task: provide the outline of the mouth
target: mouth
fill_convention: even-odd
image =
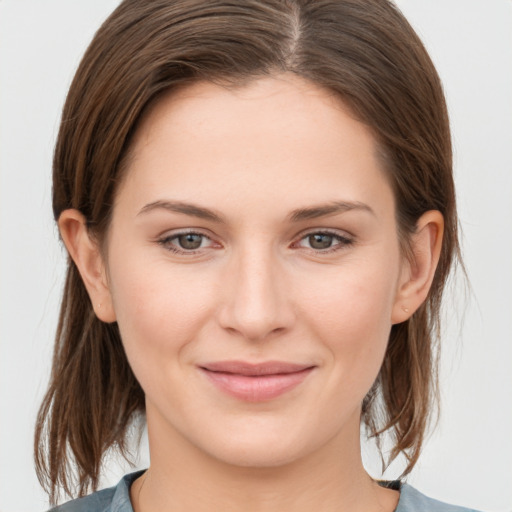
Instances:
[[[222,361],[209,363],[199,366],[200,370],[217,389],[231,396],[242,400],[251,402],[268,401],[290,391],[302,383],[313,370],[315,366],[276,361],[271,361],[255,364],[239,361]]]

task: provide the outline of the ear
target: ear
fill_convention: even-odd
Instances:
[[[90,298],[96,316],[101,320],[108,323],[116,321],[111,295],[108,284],[106,270],[98,243],[90,235],[85,218],[77,209],[68,209],[61,212],[58,222],[59,230],[65,245],[79,271]]]
[[[411,243],[411,253],[404,261],[392,312],[392,323],[395,324],[403,322],[410,318],[426,299],[434,277],[441,251],[444,226],[444,219],[441,213],[435,209],[423,214],[417,222],[416,231],[412,236]]]

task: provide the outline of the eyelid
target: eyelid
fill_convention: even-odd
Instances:
[[[301,233],[292,245],[296,245],[309,236],[316,234],[321,234],[333,236],[339,243],[333,246],[323,250],[311,248],[303,248],[315,254],[324,255],[341,250],[350,245],[353,245],[355,241],[355,237],[345,231],[341,231],[330,228],[314,228]]]
[[[201,236],[214,244],[216,243],[213,239],[200,228],[187,228],[174,231],[166,231],[161,235],[157,237],[156,242],[170,252],[178,254],[191,255],[200,253],[205,247],[193,250],[182,249],[176,246],[171,246],[170,241],[175,239],[181,236],[189,234],[193,234]]]
[[[315,254],[323,255],[341,250],[355,242],[354,236],[346,232],[330,228],[317,228],[310,229],[298,235],[295,240],[291,245],[292,247],[297,246],[303,240],[309,236],[316,234],[328,235],[333,237],[339,242],[331,247],[325,249],[303,248]],[[212,237],[199,228],[187,228],[169,232],[165,232],[157,238],[157,242],[170,252],[178,254],[189,255],[197,254],[211,247],[201,247],[197,249],[180,249],[179,247],[171,245],[170,241],[184,235],[191,234],[198,235],[208,240],[213,244],[218,243],[214,241]]]

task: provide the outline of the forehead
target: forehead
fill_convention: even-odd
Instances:
[[[212,201],[214,195],[239,197],[238,204],[248,205],[252,200],[262,204],[262,199],[285,204],[287,199],[314,202],[325,201],[328,192],[346,199],[363,200],[369,198],[348,196],[370,196],[388,185],[377,154],[378,148],[369,128],[355,119],[351,112],[334,93],[293,75],[283,75],[278,77],[259,79],[241,87],[231,87],[205,82],[200,82],[169,93],[154,103],[141,120],[132,145],[126,182],[142,201],[158,200],[160,194],[183,195],[179,199]]]
[[[359,131],[367,131],[367,136],[371,138],[369,130],[359,123],[337,94],[316,84],[289,73],[276,76],[260,78],[239,86],[202,81],[180,87],[165,93],[152,104],[139,123],[134,146],[155,135],[155,130],[160,128],[169,121],[171,115],[173,123],[180,124],[180,130],[188,129],[192,135],[199,134],[202,127],[210,128],[215,126],[215,130],[208,133],[209,138],[216,137],[220,138],[235,125],[245,129],[239,135],[250,135],[255,142],[264,134],[261,129],[265,127],[265,134],[274,131],[282,135],[311,138],[313,130],[324,127],[331,130],[335,124],[338,132],[344,126],[335,118],[350,117],[354,122],[351,131],[358,125]]]

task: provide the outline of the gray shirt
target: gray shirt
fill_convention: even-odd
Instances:
[[[96,492],[88,496],[71,501],[52,509],[50,512],[134,512],[130,500],[129,490],[133,481],[141,475],[144,471],[139,471],[124,476],[116,486]],[[474,510],[447,504],[430,498],[424,495],[408,484],[397,482],[391,482],[385,486],[400,490],[400,496],[398,505],[395,512],[478,512]]]

